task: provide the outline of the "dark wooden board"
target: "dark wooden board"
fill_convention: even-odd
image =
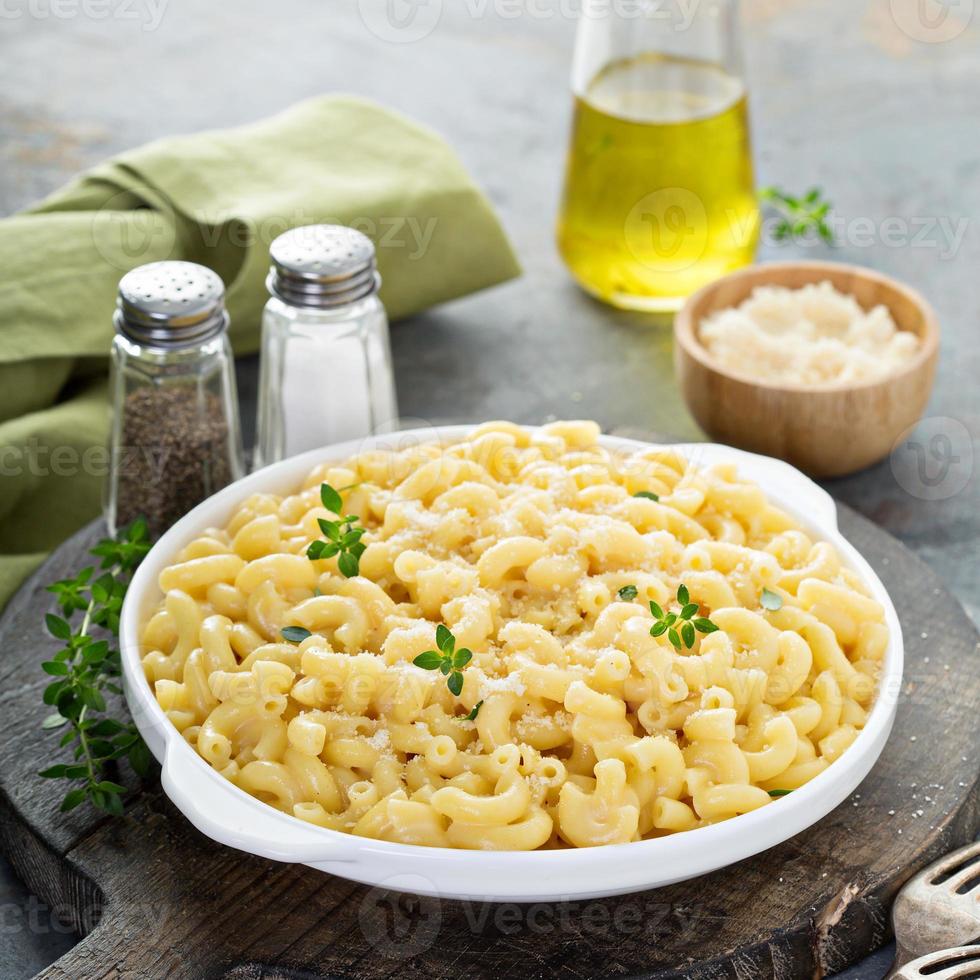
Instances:
[[[875,525],[841,507],[842,530],[873,564],[897,603],[906,636],[906,677],[895,729],[875,769],[855,794],[816,826],[763,854],[706,877],[638,895],[569,904],[493,905],[418,898],[366,888],[307,869],[269,862],[217,845],[195,831],[163,795],[155,777],[134,789],[124,819],[101,818],[88,811],[58,814],[61,788],[34,775],[54,755],[57,737],[40,733],[44,677],[37,666],[49,647],[39,624],[51,603],[42,585],[79,567],[101,528],[92,526],[62,547],[14,599],[0,625],[0,843],[30,887],[45,901],[67,913],[84,939],[42,975],[73,980],[117,977],[255,980],[262,978],[576,978],[634,976],[701,980],[812,977],[840,970],[887,940],[889,903],[905,878],[940,854],[973,838],[980,824],[977,721],[980,704],[980,649],[976,628],[931,570]]]

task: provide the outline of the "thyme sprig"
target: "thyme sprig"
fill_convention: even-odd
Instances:
[[[425,651],[414,658],[413,663],[420,668],[427,670],[440,670],[447,678],[447,686],[452,694],[458,697],[462,690],[464,678],[462,671],[472,659],[473,653],[467,648],[454,649],[456,641],[451,631],[441,623],[437,628],[436,635],[437,650]],[[479,706],[475,706],[473,717],[475,718]]]
[[[697,632],[708,634],[720,629],[709,618],[694,616],[700,609],[699,604],[691,601],[688,588],[682,583],[676,593],[677,604],[681,607],[678,611],[665,611],[660,605],[653,601],[648,604],[656,622],[650,630],[651,636],[658,637],[666,633],[671,644],[679,651],[684,645],[690,650],[694,645]]]
[[[834,244],[835,238],[834,233],[827,220],[832,205],[822,197],[822,190],[816,187],[809,190],[805,195],[797,197],[773,186],[767,186],[758,190],[759,200],[772,206],[780,214],[780,219],[774,227],[773,233],[776,240],[783,241],[792,238],[801,238],[812,231],[828,244]]]
[[[355,526],[359,521],[358,515],[343,515],[342,491],[352,489],[355,485],[337,490],[327,483],[322,483],[320,490],[320,497],[325,508],[339,517],[334,521],[322,518],[318,519],[320,529],[326,539],[311,542],[306,553],[311,560],[325,559],[337,555],[339,569],[345,577],[350,578],[359,575],[359,560],[366,547],[361,539],[367,529]]]
[[[46,588],[56,596],[60,614],[48,613],[44,619],[48,633],[65,645],[51,659],[43,662],[40,668],[55,679],[44,689],[43,702],[56,710],[42,721],[42,730],[51,731],[67,727],[59,743],[61,748],[72,747],[73,762],[54,764],[38,773],[44,778],[65,779],[74,784],[62,800],[61,811],[69,811],[86,801],[98,809],[113,815],[122,814],[124,786],[108,778],[115,763],[125,757],[139,776],[147,774],[151,757],[134,724],[108,717],[105,692],[120,694],[121,661],[119,652],[108,640],[91,635],[96,628],[117,638],[121,608],[131,576],[150,547],[146,522],[139,518],[115,539],[103,539],[90,552],[102,561],[98,573],[94,566],[85,567],[74,577],[57,581]]]

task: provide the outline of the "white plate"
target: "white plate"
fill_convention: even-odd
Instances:
[[[826,492],[786,463],[718,445],[693,444],[670,447],[703,465],[734,461],[742,476],[759,483],[771,501],[795,517],[814,536],[833,542],[846,565],[856,571],[884,608],[890,636],[878,696],[864,729],[842,757],[809,783],[770,805],[718,824],[656,839],[591,848],[522,852],[487,852],[425,847],[377,841],[320,828],[280,812],[243,792],[212,769],[171,725],[153,695],[140,664],[139,628],[161,599],[157,577],[182,547],[208,527],[225,526],[243,499],[256,492],[292,493],[317,463],[342,459],[368,448],[400,448],[417,442],[460,439],[472,426],[411,430],[311,451],[253,473],[200,504],[176,524],[153,547],[133,577],[122,612],[120,637],[126,696],[136,724],[162,768],[163,790],[195,827],[216,841],[266,858],[304,864],[344,878],[396,890],[442,897],[488,901],[542,901],[584,899],[639,891],[702,875],[764,851],[816,823],[845,799],[865,777],[881,753],[894,720],[902,674],[903,646],[899,620],[885,588],[864,559],[838,532],[834,502]],[[648,447],[633,440],[602,437],[604,447],[625,452]]]

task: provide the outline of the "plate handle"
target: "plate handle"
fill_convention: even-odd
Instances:
[[[343,834],[313,825],[276,810],[248,796],[214,770],[182,740],[171,740],[167,745],[162,770],[162,785],[167,796],[198,830],[217,841],[259,856],[282,862],[312,864],[325,862],[350,863],[354,861]]]

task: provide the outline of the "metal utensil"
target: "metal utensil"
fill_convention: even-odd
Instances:
[[[896,957],[887,978],[920,975],[899,972],[900,968],[915,958],[937,951],[972,943],[980,939],[980,842],[975,842],[951,853],[930,865],[907,882],[892,905],[892,920],[896,941]],[[972,975],[980,977],[980,961],[976,961]],[[966,973],[951,973],[947,976],[967,976]]]
[[[980,976],[980,945],[957,947],[927,954],[901,967],[897,971],[888,975],[896,980],[974,980]]]

